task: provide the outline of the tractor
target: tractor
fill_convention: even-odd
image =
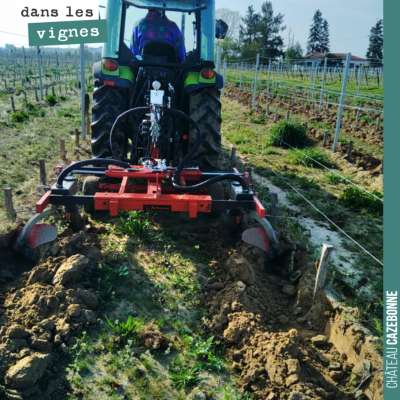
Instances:
[[[112,150],[110,144],[110,134],[112,126],[119,115],[132,108],[149,106],[151,90],[155,81],[163,93],[162,106],[182,111],[196,122],[202,134],[200,146],[190,161],[190,166],[197,166],[204,170],[216,170],[221,149],[221,112],[220,91],[223,86],[223,76],[215,71],[214,57],[215,37],[215,0],[171,0],[167,1],[147,0],[109,0],[106,9],[109,34],[108,41],[103,48],[102,60],[94,64],[93,69],[95,84],[93,95],[92,122],[92,158],[105,158],[112,157]],[[144,114],[128,118],[118,126],[113,136],[113,141],[121,159],[137,165],[141,159],[152,157],[165,160],[166,164],[176,167],[193,146],[196,138],[194,128],[173,115],[164,115],[161,110],[157,157],[153,157],[154,150],[150,143],[148,125],[142,124]],[[160,40],[154,40],[146,43],[140,55],[136,56],[131,51],[132,32],[135,22],[144,17],[149,9],[155,10],[180,25],[187,52],[186,58],[182,62],[178,62],[176,48],[170,44]]]
[[[91,159],[79,161],[57,171],[57,181],[46,192],[36,205],[37,214],[28,222],[15,243],[16,250],[30,256],[35,248],[54,239],[58,232],[48,226],[36,226],[37,221],[63,206],[67,217],[72,220],[79,214],[79,205],[88,213],[108,211],[111,216],[117,216],[120,210],[185,212],[194,219],[200,214],[226,213],[226,220],[240,226],[244,213],[259,224],[246,230],[242,236],[243,240],[264,250],[272,258],[283,253],[281,237],[265,217],[265,209],[252,189],[250,171],[240,172],[235,166],[235,148],[232,149],[231,162],[228,171],[219,171],[219,157],[221,153],[221,112],[220,91],[223,87],[223,78],[215,69],[214,57],[215,37],[222,38],[226,32],[226,22],[215,20],[215,0],[107,0],[108,42],[104,44],[102,59],[93,66],[95,80],[92,113]],[[163,41],[151,40],[144,44],[139,55],[131,51],[132,33],[136,21],[143,19],[149,10],[178,23],[186,48],[186,58],[179,60],[176,47]],[[82,194],[78,195],[78,175],[87,175],[82,186]],[[221,181],[230,181],[223,191]]]

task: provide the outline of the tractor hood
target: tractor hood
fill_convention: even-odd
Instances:
[[[150,8],[160,10],[171,11],[192,12],[198,10],[202,10],[208,8],[205,2],[197,0],[122,0],[123,3],[129,4],[139,8],[149,9]]]

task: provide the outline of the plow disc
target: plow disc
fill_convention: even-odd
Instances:
[[[52,209],[42,212],[44,213],[36,214],[30,218],[26,225],[19,233],[19,235],[14,244],[14,248],[17,252],[21,253],[27,257],[30,257],[34,249],[46,243],[54,241],[57,237],[58,233],[57,228],[51,225],[43,224],[37,224],[41,219],[50,215],[53,214],[53,210]]]

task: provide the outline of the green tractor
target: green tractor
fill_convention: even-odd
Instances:
[[[214,50],[216,33],[215,8],[215,0],[108,0],[106,11],[108,26],[108,42],[103,45],[102,61],[94,63],[93,71],[95,80],[93,96],[92,121],[92,157],[101,159],[113,157],[113,151],[110,145],[110,134],[117,117],[130,109],[149,106],[151,93],[156,83],[157,89],[163,91],[163,107],[177,109],[192,118],[201,130],[201,144],[190,162],[192,167],[198,167],[202,170],[214,170],[218,168],[218,158],[221,151],[221,112],[220,91],[223,86],[223,76],[215,71]],[[166,160],[166,164],[177,167],[193,146],[196,140],[196,135],[193,127],[180,119],[170,115],[159,115],[160,126],[163,132],[162,139],[157,142],[157,155],[154,154],[154,141],[150,140],[149,127],[146,123],[145,115],[136,114],[124,120],[113,132],[112,142],[118,153],[118,159],[126,161],[133,165],[138,165],[141,160],[154,157]],[[178,62],[176,51],[172,45],[161,41],[150,41],[143,47],[142,54],[136,56],[131,50],[132,33],[135,22],[145,17],[150,9],[166,16],[179,25],[186,47],[186,57],[182,62]]]

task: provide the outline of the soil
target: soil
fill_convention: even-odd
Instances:
[[[240,236],[229,233],[222,221],[213,222],[208,219],[198,228],[215,260],[213,264],[217,273],[205,283],[203,300],[199,307],[207,307],[213,320],[206,328],[225,343],[232,361],[232,368],[240,375],[239,382],[240,389],[252,392],[255,399],[349,399],[358,384],[353,371],[365,377],[382,367],[382,357],[374,350],[373,339],[359,326],[342,320],[342,308],[321,292],[312,307],[312,297],[315,278],[315,265],[309,262],[307,248],[301,243],[294,243],[283,235],[286,250],[281,257],[271,260],[258,248],[244,244]],[[68,355],[70,347],[75,345],[86,325],[96,324],[98,303],[90,278],[101,257],[101,248],[97,235],[100,231],[86,223],[84,230],[74,234],[71,229],[51,244],[46,245],[36,253],[39,260],[35,265],[12,256],[8,249],[1,250],[7,257],[1,259],[0,272],[3,279],[0,288],[2,295],[0,307],[0,381],[5,387],[4,398],[30,400],[57,400],[68,391],[68,384],[57,375],[57,366],[60,359]],[[357,398],[382,399],[382,374],[376,374],[360,387]],[[166,349],[170,343],[154,325],[141,332],[145,346]],[[16,265],[20,268],[8,273]]]
[[[349,399],[354,389],[354,375],[348,372],[361,372],[366,377],[370,372],[381,368],[382,360],[379,354],[375,351],[371,340],[360,327],[342,320],[342,309],[333,300],[329,301],[325,293],[321,292],[312,307],[313,288],[315,283],[315,265],[308,263],[307,251],[299,244],[294,244],[294,273],[285,281],[278,273],[286,268],[287,259],[267,261],[257,248],[239,243],[232,249],[221,252],[222,239],[218,229],[213,229],[209,236],[209,245],[221,254],[218,264],[218,275],[209,281],[203,301],[213,317],[210,329],[219,333],[230,346],[230,354],[233,360],[232,368],[240,374],[241,389],[253,392],[255,399]],[[382,398],[382,375],[377,374],[362,387],[365,398]],[[235,271],[238,263],[246,273],[239,281]]]

